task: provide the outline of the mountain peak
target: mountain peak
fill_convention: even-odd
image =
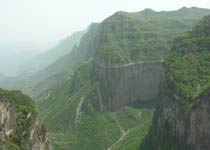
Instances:
[[[108,22],[107,21],[109,22],[115,20],[120,20],[127,17],[129,13],[124,11],[118,11],[111,16],[105,19],[104,22]]]
[[[188,10],[190,8],[183,6],[185,7],[182,7],[178,10]]]
[[[120,17],[128,15],[130,13],[123,11],[117,11],[116,14],[115,12],[113,16],[119,16],[117,17],[122,16]]]
[[[156,13],[155,12],[154,10],[150,8],[147,8],[143,10],[142,9],[141,13],[146,14]]]
[[[192,9],[193,8],[184,7],[180,7],[182,8],[178,9],[178,12],[181,13],[185,14],[190,12]]]

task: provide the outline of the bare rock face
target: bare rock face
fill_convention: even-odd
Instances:
[[[49,141],[46,129],[40,122],[38,118],[37,119],[31,131],[30,132],[30,144],[32,145],[31,149],[32,147],[32,150],[51,150],[52,148],[49,142]]]
[[[0,135],[1,140],[5,140],[8,135],[9,137],[9,135],[13,130],[14,129],[16,124],[17,114],[15,111],[15,109],[11,107],[9,103],[6,103],[0,102],[0,129],[1,133],[0,131],[1,137]]]
[[[162,61],[161,60],[157,61],[142,61],[140,62],[114,66],[108,65],[108,66],[100,62],[93,62],[96,76],[99,82],[102,99],[104,106],[110,110],[115,110],[119,108],[127,105],[134,102],[138,101],[145,102],[154,100],[158,99],[160,91],[159,88],[160,83],[163,77],[163,72]]]
[[[38,118],[36,113],[34,114],[33,110],[29,111],[28,112],[26,106],[21,107],[21,108],[9,100],[12,100],[6,96],[9,96],[5,94],[3,95],[0,90],[0,149],[7,150],[23,150],[21,149],[28,150],[51,150],[52,148],[49,141],[46,128],[41,124],[39,119]]]

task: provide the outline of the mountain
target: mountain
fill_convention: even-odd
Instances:
[[[41,124],[37,116],[37,112],[36,111],[34,102],[27,96],[23,95],[21,92],[17,91],[8,91],[1,89],[0,90],[0,121],[1,119],[0,126],[0,149],[7,150],[50,150],[51,148],[47,134],[46,128]]]
[[[203,76],[194,76],[189,79],[191,72],[198,74],[194,69],[186,67],[182,62],[182,55],[178,55],[174,52],[179,49],[184,51],[188,51],[184,46],[185,44],[192,43],[189,47],[193,47],[194,41],[199,43],[194,47],[202,46],[204,50],[206,45],[200,39],[200,35],[205,36],[208,25],[203,28],[202,21],[193,32],[188,35],[184,34],[189,30],[205,15],[210,14],[210,10],[197,8],[182,8],[176,11],[172,11],[168,12],[164,11],[158,12],[148,9],[136,13],[118,12],[103,21],[102,23],[92,24],[81,38],[80,42],[73,46],[70,41],[71,37],[65,40],[60,45],[41,56],[37,58],[38,64],[43,64],[43,69],[37,72],[22,75],[17,78],[8,78],[1,82],[1,86],[10,89],[20,89],[24,92],[32,96],[36,102],[40,113],[40,117],[49,130],[49,135],[56,150],[62,149],[95,150],[102,149],[123,150],[138,149],[140,143],[146,141],[145,136],[149,133],[148,137],[154,133],[149,130],[152,123],[152,119],[153,111],[156,105],[163,96],[161,87],[165,81],[165,66],[173,66],[169,68],[183,67],[181,72],[175,70],[178,80],[181,75],[181,80],[186,78],[187,83],[195,78],[203,81],[193,82],[193,86],[184,87],[186,84],[177,83],[177,86],[187,95],[199,95],[205,88],[199,88],[198,83],[206,84],[204,87],[208,86],[207,80],[203,80]],[[197,55],[188,55],[188,59],[192,61],[193,66],[197,66]],[[184,40],[177,38],[172,50],[170,49],[176,36],[183,36]],[[67,50],[66,46],[73,47],[71,51]],[[37,65],[29,63],[33,69]],[[206,74],[208,77],[208,70],[203,70]],[[45,58],[48,65],[45,67]],[[191,36],[195,37],[191,41]],[[203,53],[201,58],[207,53]],[[205,42],[209,39],[203,39]],[[166,58],[166,64],[163,63]],[[179,64],[172,64],[175,62]],[[207,63],[204,68],[208,66]]]
[[[89,27],[87,32],[81,39],[79,46],[74,46],[71,52],[61,57],[47,67],[41,71],[29,77],[31,87],[31,91],[33,91],[33,94],[38,94],[42,91],[49,88],[50,87],[58,81],[63,80],[64,76],[68,76],[68,74],[72,72],[73,67],[76,65],[80,62],[86,59],[90,59],[90,58],[93,54],[98,44],[94,44],[100,39],[99,34],[100,24],[96,23],[92,23]],[[28,85],[28,82],[24,84]]]
[[[96,54],[97,58],[101,61],[105,61],[104,63],[110,62],[112,66],[112,64],[120,64],[140,61],[143,60],[156,60],[163,59],[164,57],[169,51],[174,38],[178,35],[188,30],[194,26],[203,16],[209,14],[209,10],[197,8],[182,8],[176,11],[162,12],[156,12],[150,9],[146,9],[141,12],[133,13],[122,12],[118,12],[113,15],[105,20],[102,24],[101,39],[101,43],[98,48]]]
[[[210,149],[210,143],[208,142],[210,135],[208,131],[210,122],[209,115],[210,105],[209,100],[210,90],[210,56],[210,16],[206,16],[189,32],[185,35],[176,39],[175,40],[171,51],[165,62],[165,80],[163,86],[162,95],[153,120],[153,125],[149,134],[142,145],[140,149],[151,150],[191,150],[205,150]]]
[[[40,54],[40,52],[36,46],[36,44],[29,46],[25,43],[0,43],[0,69],[1,71],[5,76],[12,77],[16,76],[20,74],[22,70],[22,65],[24,64],[39,54]]]
[[[176,36],[184,36],[186,31],[190,30],[201,18],[210,13],[210,10],[195,8],[184,8],[171,12],[156,12],[150,9],[146,9],[136,13],[118,12],[106,19],[101,24],[95,24],[83,37],[78,47],[73,50],[70,54],[65,56],[57,63],[50,65],[52,68],[57,66],[61,67],[62,62],[69,60],[64,66],[68,66],[66,67],[51,76],[49,76],[37,84],[32,88],[39,89],[37,94],[35,94],[34,99],[37,103],[40,112],[40,116],[47,127],[54,146],[57,150],[62,149],[92,150],[105,149],[126,150],[137,149],[149,131],[151,124],[153,111],[161,96],[162,91],[160,87],[164,81],[164,67],[163,63],[170,51],[173,41]],[[178,17],[177,13],[183,15]]]
[[[82,37],[86,32],[87,31],[79,31],[72,34],[72,35],[62,40],[54,47],[41,54],[37,56],[32,59],[27,63],[26,66],[23,66],[24,70],[28,72],[37,72],[42,70],[55,61],[62,56],[70,52],[75,45],[79,45],[79,43]],[[29,65],[27,65],[27,64],[31,64]]]

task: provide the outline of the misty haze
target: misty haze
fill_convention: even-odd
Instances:
[[[0,118],[0,150],[210,150],[210,32],[210,4],[208,0],[199,1],[193,0],[189,1],[177,0],[168,1],[162,0],[155,1],[147,0],[101,1],[95,0],[84,1],[80,0],[0,0]]]

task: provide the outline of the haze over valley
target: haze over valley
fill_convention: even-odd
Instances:
[[[13,0],[0,2],[0,17],[2,24],[0,39],[0,149],[5,150],[210,150],[210,144],[210,112],[210,3],[206,0],[202,2],[193,0],[189,2],[177,0],[171,1],[160,0],[155,2],[140,0],[113,1],[109,0],[101,2],[94,0],[87,1],[47,0],[39,1]]]

